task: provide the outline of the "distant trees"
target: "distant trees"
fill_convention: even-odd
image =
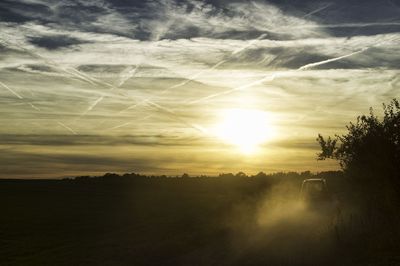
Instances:
[[[241,171],[239,172],[234,176],[241,178],[248,177],[244,172]]]
[[[185,178],[189,178],[190,177],[189,174],[185,173],[180,177]]]
[[[319,134],[317,140],[321,147],[321,151],[318,155],[318,160],[324,160],[328,158],[338,160],[342,168],[349,177],[356,183],[357,187],[362,188],[363,192],[368,194],[372,200],[382,201],[383,200],[392,201],[396,199],[400,203],[400,104],[397,99],[393,99],[388,105],[383,104],[383,119],[379,119],[374,113],[371,107],[369,115],[358,116],[356,122],[346,126],[348,131],[345,135],[337,135],[333,138],[329,137],[325,138]]]
[[[234,178],[234,174],[232,173],[222,173],[218,175],[218,177],[223,178]]]

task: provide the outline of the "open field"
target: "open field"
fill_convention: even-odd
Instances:
[[[342,226],[325,214],[302,213],[296,210],[297,194],[303,176],[279,178],[141,178],[120,180],[104,179],[78,180],[0,180],[0,265],[344,265],[363,264],[367,261],[374,264],[388,265],[379,254],[367,254],[355,248],[358,244],[343,242]],[[341,176],[329,179],[333,189],[338,191],[344,180]],[[397,265],[393,251],[382,250],[393,265]],[[341,191],[340,197],[345,199],[345,191]]]

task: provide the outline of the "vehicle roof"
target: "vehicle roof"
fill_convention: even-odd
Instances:
[[[311,179],[306,179],[302,181],[304,182],[325,182],[327,181],[323,178],[309,178]]]

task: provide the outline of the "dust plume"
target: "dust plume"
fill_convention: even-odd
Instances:
[[[300,185],[295,182],[282,182],[234,207],[228,224],[231,230],[232,260],[229,264],[242,265],[330,265],[335,257],[335,227],[337,220],[335,211],[329,208],[311,209],[300,199]]]

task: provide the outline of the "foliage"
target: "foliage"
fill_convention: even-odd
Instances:
[[[321,146],[321,151],[318,155],[318,160],[323,160],[329,158],[338,160],[342,168],[359,187],[363,187],[368,192],[374,191],[375,192],[386,193],[386,198],[390,194],[390,198],[393,199],[393,194],[397,194],[397,199],[400,199],[400,178],[399,174],[400,170],[400,104],[397,99],[393,99],[388,105],[383,104],[383,119],[379,119],[370,107],[370,114],[357,117],[356,123],[351,123],[346,127],[348,131],[345,135],[337,135],[333,138],[329,137],[326,139],[319,134],[317,140]]]

